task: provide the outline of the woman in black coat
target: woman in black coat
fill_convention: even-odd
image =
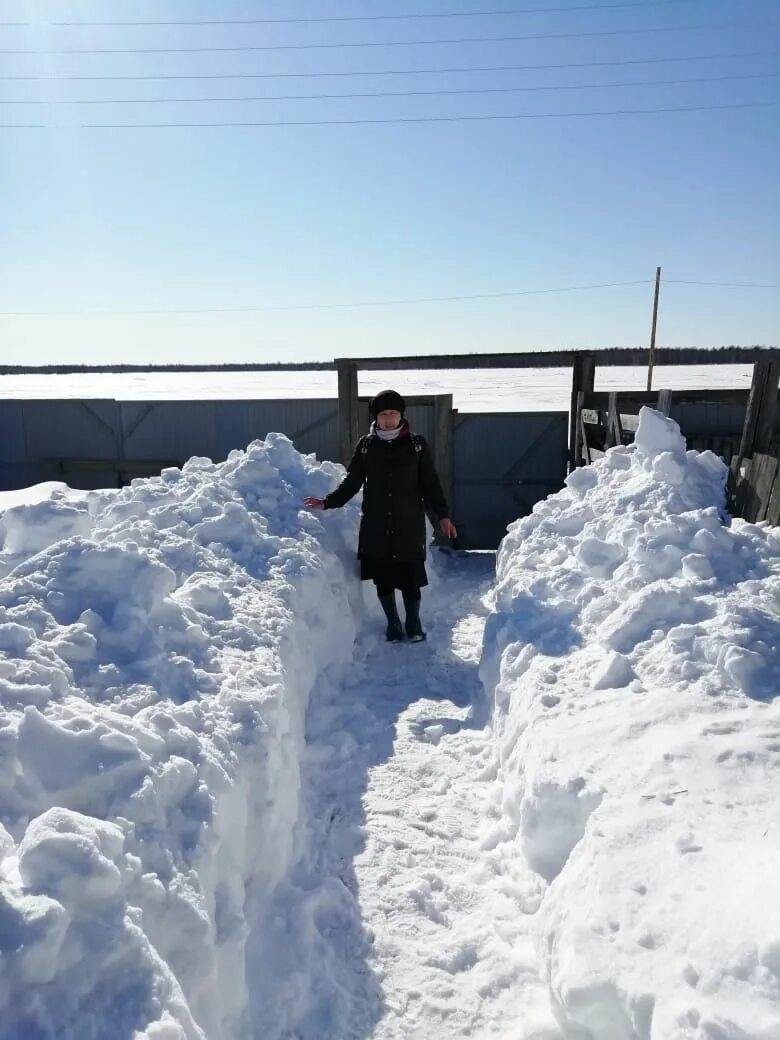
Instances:
[[[405,633],[412,642],[426,639],[419,620],[420,588],[428,584],[425,568],[426,550],[425,512],[434,514],[444,535],[451,538],[457,536],[427,442],[421,436],[412,434],[404,415],[405,401],[396,391],[386,390],[374,397],[369,406],[373,420],[369,433],[359,441],[342,483],[324,499],[306,498],[305,505],[325,509],[342,507],[363,487],[363,498],[358,550],[362,580],[374,580],[387,621],[387,640],[400,641]],[[401,589],[405,608],[405,624],[403,628],[397,611],[395,589]]]

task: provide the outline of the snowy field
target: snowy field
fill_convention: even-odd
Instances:
[[[301,456],[278,434],[215,466],[203,458],[115,492],[70,492],[60,484],[7,493],[0,500],[0,1039],[12,1040],[780,1040],[780,531],[724,516],[725,467],[713,454],[688,452],[673,421],[645,408],[635,444],[614,449],[511,527],[498,555],[434,553],[423,607],[428,643],[386,645],[376,603],[355,577],[354,550],[358,506],[316,515],[300,508],[304,494],[324,496],[342,468]]]
[[[336,372],[152,373],[0,376],[0,398],[36,399],[47,398],[111,398],[121,400],[277,399],[337,398]],[[359,374],[359,394],[370,396],[387,387],[396,387],[407,396],[452,392],[454,406],[464,412],[569,410],[571,394],[571,369],[500,369],[469,371],[453,370],[366,372]],[[657,389],[749,389],[753,367],[749,365],[655,367],[653,385]],[[646,370],[639,368],[596,368],[596,390],[646,389]]]

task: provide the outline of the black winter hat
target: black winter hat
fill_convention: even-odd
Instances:
[[[376,418],[381,411],[388,410],[397,410],[403,415],[406,407],[406,403],[403,397],[399,393],[394,390],[384,390],[377,394],[369,403],[369,411],[373,418]]]

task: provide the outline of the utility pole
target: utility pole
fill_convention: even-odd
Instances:
[[[652,378],[656,335],[657,319],[659,296],[660,286],[661,268],[659,265],[656,272],[654,300],[651,335],[648,364],[647,389],[648,392],[652,390]]]

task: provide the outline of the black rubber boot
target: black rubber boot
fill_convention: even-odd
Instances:
[[[405,629],[407,637],[413,642],[420,642],[426,640],[426,635],[422,628],[419,616],[420,604],[420,599],[419,594],[414,597],[404,593],[405,619]]]
[[[402,625],[397,610],[395,592],[378,597],[387,619],[386,639],[390,642],[398,642],[403,640],[404,636]]]

